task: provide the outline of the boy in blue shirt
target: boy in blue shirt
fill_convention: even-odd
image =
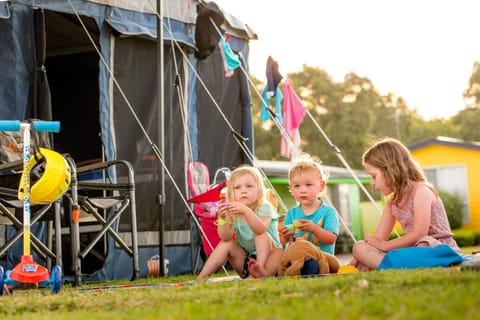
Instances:
[[[292,241],[296,238],[302,237],[318,246],[322,251],[333,255],[337,238],[339,231],[339,221],[337,213],[334,208],[323,203],[320,197],[325,191],[327,178],[318,162],[308,155],[302,155],[289,170],[289,185],[290,191],[298,204],[287,211],[283,224],[283,226],[280,230],[285,240],[286,251],[288,248],[288,243]],[[301,271],[301,275],[318,274],[318,263],[314,259],[306,261]]]

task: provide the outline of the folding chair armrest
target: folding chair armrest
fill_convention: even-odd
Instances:
[[[1,164],[0,165],[0,172],[5,171],[18,170],[22,170],[23,168],[23,160],[17,160],[9,162]]]
[[[16,189],[8,188],[4,187],[0,187],[0,197],[3,196],[17,198],[18,194],[18,190]]]
[[[80,181],[78,184],[78,188],[81,190],[110,190],[114,191],[119,190],[132,190],[136,189],[134,183],[114,183],[88,182]]]
[[[133,172],[133,168],[129,161],[123,160],[110,160],[112,161],[107,161],[90,164],[82,166],[77,167],[77,172],[78,174],[82,174],[86,173],[100,170],[104,170],[116,165],[123,165],[127,167],[128,171],[129,171]]]
[[[101,171],[108,170],[113,167],[118,166],[122,166],[126,167],[128,174],[126,182],[90,181],[78,181],[78,188],[85,190],[135,190],[134,174],[134,170],[132,166],[129,161],[123,160],[111,160],[113,161],[108,161],[90,164],[88,165],[77,167],[77,175],[79,175],[97,171]]]

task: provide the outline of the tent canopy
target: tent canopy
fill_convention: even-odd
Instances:
[[[186,179],[186,163],[193,160],[205,162],[212,169],[237,166],[248,161],[231,128],[244,137],[248,148],[253,152],[253,138],[247,76],[238,68],[232,77],[225,77],[221,53],[216,50],[202,61],[195,59],[195,40],[197,1],[185,0],[163,0],[163,66],[164,92],[158,93],[157,17],[154,1],[19,0],[11,2],[0,2],[0,63],[2,70],[0,74],[0,119],[12,120],[33,118],[61,121],[61,132],[53,135],[53,147],[57,151],[70,154],[79,164],[92,161],[121,159],[131,162],[135,170],[137,206],[142,275],[146,275],[146,259],[160,252],[164,245],[171,272],[177,274],[191,271],[186,261],[191,253],[189,246],[176,246],[176,239],[192,230],[192,226],[183,197],[188,198]],[[244,71],[248,69],[248,41],[257,37],[249,27],[229,14],[222,28],[232,36],[229,43],[233,51],[241,54]],[[120,278],[129,276],[128,263],[121,263],[127,257],[113,247],[108,247],[109,255],[102,268],[96,275],[100,278]],[[119,228],[129,229],[129,220],[122,217]],[[160,148],[163,159],[156,157],[152,144]],[[163,99],[164,109],[160,110],[159,99]],[[219,107],[230,123],[226,124]],[[117,171],[111,178],[125,174]]]

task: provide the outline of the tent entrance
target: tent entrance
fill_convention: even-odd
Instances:
[[[61,153],[69,153],[77,163],[82,163],[102,159],[102,145],[101,141],[98,102],[99,91],[98,86],[98,58],[96,53],[85,52],[51,57],[46,59],[46,66],[51,95],[53,120],[61,122],[61,131],[53,136],[54,148]]]
[[[62,153],[69,153],[77,163],[98,159],[102,159],[102,146],[100,132],[99,109],[98,105],[99,95],[98,81],[99,75],[99,57],[75,16],[56,12],[45,11],[45,43],[46,55],[45,66],[51,94],[53,120],[61,122],[61,131],[53,136],[55,150]],[[94,23],[93,19],[82,17],[90,33],[98,39],[99,32]]]
[[[99,73],[99,57],[75,16],[51,11],[45,11],[45,49],[46,53],[45,66],[51,96],[52,114],[52,119],[61,123],[61,131],[53,135],[53,145],[56,151],[70,154],[77,164],[103,160],[103,153],[99,115],[99,89],[98,85]],[[106,254],[106,244],[100,240],[92,251],[94,254],[87,255],[82,261],[82,272],[89,274],[100,269],[103,265]],[[70,236],[63,236],[63,261],[65,273],[68,274],[72,264],[70,249]],[[98,39],[98,31],[93,19],[82,17],[91,34]],[[81,242],[88,243],[95,234],[94,232],[81,232]]]

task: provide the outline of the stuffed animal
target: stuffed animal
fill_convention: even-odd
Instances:
[[[310,259],[316,259],[319,265],[319,270],[318,274],[324,274],[337,273],[340,267],[340,264],[338,259],[332,255],[320,250],[320,248],[308,241],[302,238],[298,238],[289,245],[282,258],[278,273],[279,276],[293,276],[301,274],[301,270],[304,265],[305,260]]]

